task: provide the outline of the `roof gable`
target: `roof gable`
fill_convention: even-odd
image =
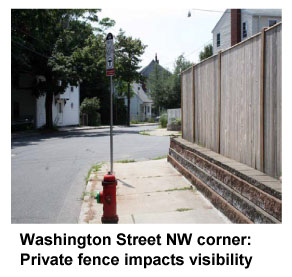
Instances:
[[[211,32],[213,33],[213,32],[216,28],[221,22],[223,19],[227,14],[228,13],[230,12],[230,9],[226,9],[223,14],[214,27]]]
[[[149,65],[145,67],[140,71],[141,75],[147,78],[149,78],[150,74],[154,71],[155,67],[155,65],[157,65],[159,70],[163,71],[167,71],[168,73],[168,71],[156,62],[153,59],[149,64]]]
[[[265,16],[278,17],[282,17],[282,10],[280,9],[241,9],[241,13],[253,16]],[[212,34],[216,28],[227,14],[232,12],[231,11],[230,9],[226,9],[221,17],[218,21],[215,26],[212,30]]]

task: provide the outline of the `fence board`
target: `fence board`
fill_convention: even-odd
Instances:
[[[215,56],[202,63],[195,66],[194,75],[195,80],[199,80],[195,82],[195,142],[199,144],[212,150],[217,151],[218,135],[218,58],[219,57]]]
[[[265,106],[264,114],[265,118],[264,131],[264,140],[265,150],[264,154],[265,158],[264,163],[264,171],[269,175],[278,177],[282,175],[281,168],[282,153],[281,144],[282,132],[281,119],[281,107],[282,97],[281,92],[282,74],[281,70],[282,66],[281,52],[282,38],[282,26],[278,25],[277,27],[271,29],[266,32],[265,65],[265,99],[264,108]]]
[[[192,68],[190,68],[190,69],[184,72],[182,76],[182,90],[183,88],[182,100],[183,106],[182,113],[183,123],[182,121],[183,127],[183,138],[189,141],[193,142],[193,118],[192,99],[193,95],[192,82]]]
[[[221,83],[221,136],[220,140],[221,144],[220,153],[226,156],[258,169],[260,168],[260,153],[259,149],[260,139],[260,116],[259,112],[260,96],[260,59],[261,41],[260,36],[256,36],[245,43],[223,52],[221,58],[221,76],[223,76]]]

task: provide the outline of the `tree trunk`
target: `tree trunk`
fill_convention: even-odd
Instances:
[[[53,127],[52,109],[53,99],[53,93],[51,92],[47,92],[46,95],[45,105],[46,111],[46,128],[48,129],[52,129]]]
[[[130,83],[128,83],[128,94],[127,96],[128,100],[127,98],[128,102],[128,111],[127,122],[127,126],[130,126]]]

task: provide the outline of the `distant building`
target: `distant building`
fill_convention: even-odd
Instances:
[[[30,74],[21,74],[17,83],[12,86],[11,97],[11,122],[13,127],[29,124],[33,125],[35,128],[39,128],[46,124],[45,95],[37,98],[32,94],[32,84],[35,77]],[[80,91],[79,87],[68,86],[66,90],[63,94],[55,95],[52,105],[53,119],[53,124],[60,126],[79,125],[80,119],[80,99]]]
[[[55,95],[53,100],[52,107],[53,124],[57,126],[63,126],[80,125],[80,86],[75,87],[69,85],[63,94]],[[46,124],[45,94],[36,99],[36,128],[39,128]]]
[[[131,97],[130,102],[130,120],[144,121],[151,118],[152,116],[152,103],[153,103],[148,94],[146,94],[142,87],[142,84],[134,83],[131,86],[134,93],[133,97]],[[127,99],[125,99],[125,103],[127,106]]]
[[[130,104],[130,120],[144,121],[148,119],[152,118],[156,115],[153,113],[153,101],[152,101],[149,89],[147,87],[147,80],[152,72],[153,72],[156,66],[158,67],[158,70],[165,71],[169,72],[161,66],[158,59],[156,54],[154,59],[145,67],[139,73],[146,78],[146,81],[141,83],[132,83],[131,87],[134,92],[134,96],[132,96]],[[127,100],[125,97],[125,104],[127,107]]]
[[[217,23],[212,31],[213,35],[213,54],[217,54],[219,50],[223,50],[228,48],[241,41],[246,39],[259,32],[265,27],[270,27],[275,24],[282,20],[282,9],[227,9]]]

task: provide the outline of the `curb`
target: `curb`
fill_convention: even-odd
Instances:
[[[101,169],[97,172],[91,173],[90,176],[89,180],[86,186],[84,193],[85,194],[83,199],[82,200],[82,204],[80,213],[78,221],[78,224],[101,224],[102,210],[102,205],[98,205],[101,207],[97,209],[97,203],[95,197],[97,191],[102,191],[102,183],[103,177],[106,173],[106,165],[103,165]]]

